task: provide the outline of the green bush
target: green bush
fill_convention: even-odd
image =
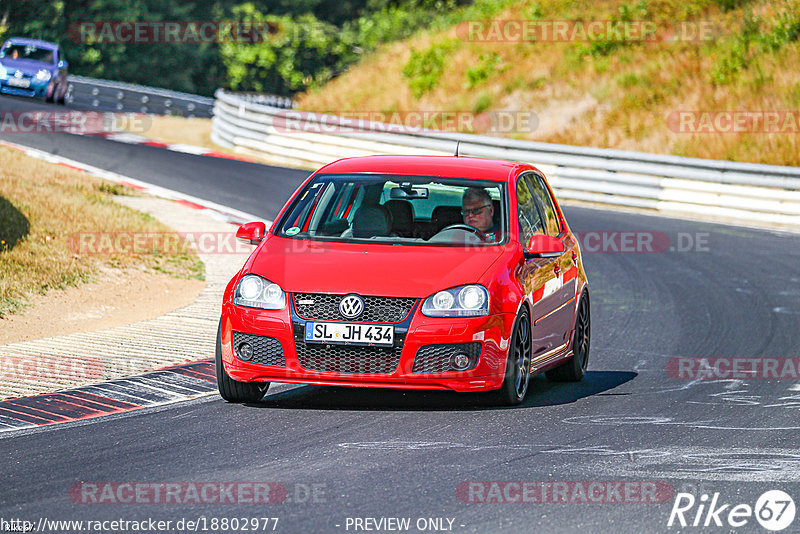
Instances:
[[[645,79],[641,76],[635,73],[625,73],[617,76],[616,81],[619,86],[624,88],[628,88],[636,86],[644,83]]]
[[[632,44],[635,41],[618,40],[605,37],[600,37],[590,41],[588,45],[580,45],[578,48],[578,54],[582,56],[589,55],[593,57],[601,57],[609,55],[618,48]],[[625,4],[619,7],[618,15],[611,17],[611,23],[629,22],[648,18],[649,9],[646,0],[641,0],[635,4]]]
[[[484,111],[490,108],[492,103],[492,96],[487,93],[482,93],[478,98],[475,103],[473,107],[473,112],[476,114],[482,113]]]
[[[785,12],[777,15],[777,23],[774,29],[770,32],[759,36],[759,41],[765,51],[776,51],[786,44],[800,39],[800,13],[794,12],[789,13]]]
[[[220,46],[220,53],[228,75],[228,84],[232,89],[281,94],[289,94],[326,81],[334,75],[338,65],[352,54],[350,47],[342,39],[335,25],[319,20],[311,13],[296,17],[282,16],[267,16],[260,13],[253,4],[248,3],[233,8],[236,20],[247,23],[269,23],[278,29],[276,33],[261,42],[247,43],[224,42]]]
[[[747,68],[749,64],[751,52],[751,43],[759,36],[760,20],[758,17],[753,17],[751,13],[745,12],[740,32],[735,37],[714,67],[711,72],[711,77],[714,82],[720,85],[728,84],[734,81],[739,72]]]
[[[477,65],[468,69],[466,73],[467,81],[465,88],[470,89],[489,79],[497,70],[501,63],[500,55],[494,53],[489,54],[482,54]]]
[[[412,50],[410,58],[403,70],[403,75],[408,81],[408,85],[412,92],[412,95],[417,99],[437,86],[444,69],[445,60],[448,54],[453,47],[453,42],[444,42],[435,44],[423,51]]]

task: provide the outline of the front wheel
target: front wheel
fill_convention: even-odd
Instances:
[[[236,403],[249,402],[256,402],[262,399],[266,393],[270,384],[265,382],[250,382],[248,383],[236,381],[228,376],[223,367],[221,351],[221,323],[218,329],[216,347],[216,357],[215,359],[218,388],[221,397],[227,401]]]
[[[517,318],[509,347],[504,380],[500,389],[494,392],[495,400],[500,404],[509,406],[518,405],[522,402],[527,392],[530,377],[531,359],[531,326],[528,312],[524,308]]]
[[[62,83],[58,85],[58,90],[62,91],[61,92],[60,96],[58,95],[58,91],[54,92],[56,100],[57,103],[61,105],[65,105],[66,101],[66,96],[67,90],[63,83]]]
[[[49,84],[45,92],[45,101],[49,103],[54,102],[57,89],[57,85],[54,81],[53,83]]]
[[[557,367],[551,370],[546,372],[547,380],[559,382],[574,382],[581,381],[587,369],[589,356],[591,331],[590,316],[590,306],[588,293],[584,291],[581,296],[578,310],[576,317],[575,327],[573,337],[573,355],[569,360]]]

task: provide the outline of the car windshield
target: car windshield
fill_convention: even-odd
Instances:
[[[383,175],[319,175],[297,196],[277,226],[277,236],[325,241],[385,243],[436,246],[495,245],[507,239],[507,205],[505,184],[500,182],[434,177]]]
[[[38,47],[34,45],[13,44],[9,42],[0,53],[0,58],[13,59],[24,59],[40,61],[50,63],[54,63],[54,53],[53,49]]]

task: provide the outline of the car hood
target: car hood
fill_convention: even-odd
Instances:
[[[21,70],[23,73],[35,75],[40,70],[46,70],[52,73],[58,69],[52,64],[34,60],[2,58],[0,62],[8,71],[12,72],[15,70]]]
[[[489,268],[508,250],[508,246],[466,247],[446,247],[314,242],[270,236],[245,266],[245,270],[262,276],[278,284],[287,292],[307,292],[341,294],[353,292],[365,295],[424,298],[442,289],[470,283],[478,283]]]

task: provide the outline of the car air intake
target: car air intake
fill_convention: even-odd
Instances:
[[[439,344],[422,346],[417,352],[414,361],[412,372],[417,373],[436,373],[457,372],[469,370],[476,366],[481,352],[481,342],[471,342],[469,343]],[[456,365],[456,361],[464,358],[456,359],[460,355],[466,356],[468,363],[460,367]]]
[[[286,363],[282,346],[279,340],[275,338],[237,332],[233,331],[233,345],[234,351],[238,359],[252,363],[275,366],[286,367]],[[245,346],[249,344],[249,349]]]

